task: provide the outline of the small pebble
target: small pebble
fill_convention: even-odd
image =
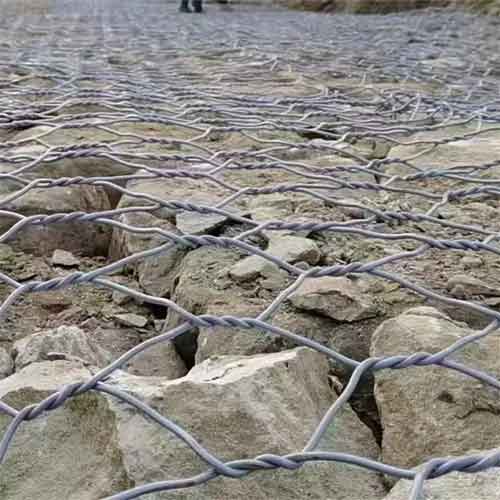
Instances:
[[[112,302],[120,306],[125,304],[131,301],[132,300],[132,296],[123,293],[116,290],[112,293]]]
[[[130,313],[124,314],[118,314],[114,316],[117,321],[124,326],[126,326],[138,328],[142,328],[146,326],[148,322],[148,318],[136,314]]]
[[[56,249],[53,254],[51,261],[52,265],[56,266],[67,267],[77,267],[80,265],[80,261],[71,253],[64,250]]]
[[[464,269],[471,269],[480,267],[483,265],[483,261],[480,257],[476,256],[464,256],[461,260],[460,262]]]

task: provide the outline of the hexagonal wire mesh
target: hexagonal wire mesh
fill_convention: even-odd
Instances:
[[[2,1],[1,40],[0,176],[6,189],[0,191],[1,243],[23,237],[23,230],[31,226],[55,226],[69,221],[110,226],[132,234],[153,234],[165,241],[158,247],[134,254],[90,272],[74,272],[45,281],[23,282],[0,271],[0,280],[8,290],[0,307],[1,318],[22,295],[83,286],[105,287],[178,312],[184,323],[135,347],[85,382],[64,387],[40,403],[17,410],[0,400],[0,411],[13,418],[0,444],[3,460],[20,423],[34,419],[87,391],[100,391],[129,403],[184,441],[208,464],[205,474],[140,486],[110,498],[124,500],[151,492],[201,484],[218,476],[242,477],[254,471],[279,468],[294,469],[307,462],[329,461],[349,463],[402,478],[415,479],[411,499],[418,499],[424,480],[456,471],[477,472],[500,464],[500,453],[451,459],[435,458],[417,472],[342,453],[316,451],[327,428],[350,398],[363,373],[434,365],[457,371],[500,390],[496,377],[452,360],[457,351],[497,330],[500,314],[482,302],[452,298],[389,268],[432,252],[470,251],[500,255],[496,220],[454,221],[457,212],[446,209],[475,200],[497,200],[500,193],[497,176],[500,156],[488,162],[426,163],[426,154],[460,141],[478,141],[500,130],[499,71],[496,25],[485,18],[443,11],[376,17],[331,16],[238,7],[238,14],[214,8],[205,18],[175,16],[173,5],[139,0],[26,2]],[[284,456],[267,455],[224,463],[183,429],[127,393],[106,383],[113,372],[139,353],[196,328],[215,326],[256,329],[278,335],[319,351],[353,370],[349,383],[319,424],[304,449]],[[434,354],[424,352],[356,361],[307,337],[272,325],[272,316],[307,277],[367,275],[394,283],[425,298],[478,312],[488,318],[489,326]],[[125,266],[158,255],[175,245],[190,249],[209,245],[233,249],[271,261],[293,278],[292,285],[280,291],[258,317],[195,315],[166,298],[156,297],[111,281],[107,276]],[[370,260],[328,264],[306,269],[272,255],[252,242],[251,236],[281,230],[405,243],[407,250]],[[135,201],[112,210],[29,215],[16,210],[17,202],[32,191],[76,186],[99,186]],[[155,227],[133,226],[120,219],[124,213],[156,213],[160,208],[221,217],[239,229],[233,237],[216,234],[180,234]],[[253,220],[240,206],[246,199],[271,193],[294,194],[322,202],[327,207],[321,220]],[[134,181],[194,183],[202,190],[215,187],[220,195],[215,203],[201,204],[189,199],[171,199],[133,190]],[[108,140],[50,141],[60,132],[90,129],[107,134]],[[97,169],[66,173],[59,165],[88,159]],[[413,154],[403,157],[375,153],[380,144],[387,150],[405,145]],[[334,220],[339,208],[355,209],[357,215]],[[40,126],[33,135],[16,139],[15,132]],[[150,135],[142,125],[161,127],[161,135]],[[114,167],[100,175],[99,166],[103,161]]]

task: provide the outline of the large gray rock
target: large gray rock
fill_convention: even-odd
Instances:
[[[245,290],[234,286],[231,280],[225,281],[222,274],[228,268],[238,260],[238,254],[232,250],[222,249],[214,247],[201,247],[188,253],[182,262],[178,272],[175,276],[171,297],[178,305],[190,312],[198,315],[206,313],[210,304],[236,304],[244,302],[247,298]],[[197,347],[196,341],[198,330],[194,329],[189,332],[178,337],[174,340],[177,350],[189,367],[193,365]],[[165,326],[167,330],[173,328],[186,321],[181,315],[169,309]]]
[[[462,165],[479,165],[493,163],[498,159],[500,152],[499,131],[493,131],[478,135],[466,137],[477,130],[475,123],[468,126],[455,126],[427,132],[421,132],[402,140],[410,145],[403,145],[392,148],[389,157],[396,159],[404,159],[418,155],[415,159],[411,159],[411,164],[422,169],[442,169]],[[399,163],[389,164],[386,170],[389,174],[406,175],[415,173],[414,169]],[[464,138],[433,147],[432,141],[462,137]],[[483,176],[497,177],[499,172],[498,167],[493,167],[484,172]]]
[[[329,317],[338,321],[351,322],[369,318],[376,316],[378,312],[376,305],[371,298],[369,294],[364,292],[362,288],[355,282],[345,277],[321,277],[319,278],[307,278],[302,284],[290,297],[290,301],[296,308],[307,311],[312,311]]]
[[[244,258],[229,268],[229,274],[231,278],[238,282],[249,282],[261,277],[266,277],[270,275],[277,274],[280,272],[278,265],[265,258],[256,255],[252,255]]]
[[[186,251],[178,246],[174,246],[157,255],[141,259],[127,266],[135,273],[142,288],[148,294],[162,297],[169,296],[176,270],[186,252]],[[134,254],[155,248],[166,243],[165,239],[157,235],[136,234],[119,228],[114,228],[109,251],[110,260],[115,261]],[[129,213],[119,216],[120,222],[133,226],[144,227],[156,227],[170,232],[179,233],[171,222],[159,218],[147,213]]]
[[[172,342],[163,342],[135,356],[120,368],[129,373],[140,376],[160,376],[166,379],[175,379],[184,376],[188,371],[184,363],[178,354]],[[104,328],[99,327],[90,329],[88,334],[91,343],[110,353],[111,360],[115,360],[128,351],[147,339],[143,333],[139,332],[136,328],[126,327]]]
[[[340,324],[327,317],[298,310],[282,305],[268,321],[271,324],[328,346],[343,354],[359,360],[365,359],[369,355],[370,337],[379,320],[369,320],[350,324],[344,323]],[[200,328],[197,341],[196,364],[214,356],[227,355],[250,355],[275,352],[297,346],[294,342],[283,337],[255,328],[249,329],[219,326],[210,328]],[[239,301],[216,302],[206,306],[206,313],[220,316],[229,315],[254,318],[264,311],[269,304],[265,299],[249,298],[242,297]],[[338,363],[332,363],[332,367],[337,375],[344,376],[351,372],[345,372],[345,366]]]
[[[500,445],[500,400],[498,391],[475,380],[450,369],[435,367],[418,367],[376,372],[375,394],[383,428],[382,455],[384,462],[397,466],[414,467],[436,456],[460,455],[471,449],[485,450]],[[381,357],[422,352],[435,353],[474,332],[462,324],[456,323],[442,313],[430,307],[419,307],[408,311],[398,317],[385,321],[375,332],[372,338],[371,356]],[[500,358],[498,354],[498,336],[493,334],[453,354],[452,359],[473,368],[485,371],[496,378],[500,378]]]
[[[302,449],[334,397],[328,384],[328,364],[322,356],[307,349],[298,349],[277,354],[221,358],[198,365],[184,378],[167,382],[161,378],[142,378],[118,373],[110,383],[140,399],[183,427],[212,452],[223,460],[253,457],[265,452],[284,454]],[[193,476],[208,467],[180,440],[127,404],[101,393],[88,393],[65,403],[58,411],[52,411],[20,428],[12,443],[0,477],[2,492],[10,500],[67,498],[74,500],[102,498],[127,488],[153,481]],[[239,498],[257,499],[268,498],[288,499],[331,498],[332,492],[341,500],[378,499],[386,494],[379,477],[354,467],[315,463],[294,472],[280,471],[256,473],[242,480],[217,479],[203,486],[174,492],[150,494],[152,499],[180,498],[185,499],[205,498],[221,500]],[[35,363],[0,383],[0,398],[17,409],[39,401],[62,385],[87,379],[91,374],[84,368],[70,362]],[[321,444],[323,450],[335,449],[376,459],[378,449],[370,432],[347,406]],[[11,418],[0,414],[0,432],[4,431]]]
[[[20,370],[31,363],[45,361],[56,355],[65,355],[70,358],[77,358],[91,366],[104,366],[111,361],[110,355],[93,342],[88,334],[76,326],[62,326],[52,330],[43,331],[17,341],[14,345],[14,351],[16,354],[15,363],[16,371]]]
[[[447,288],[451,293],[454,296],[461,298],[470,298],[474,296],[491,296],[496,297],[500,296],[500,289],[490,285],[475,277],[466,275],[454,275],[447,281]]]
[[[133,357],[123,368],[129,373],[135,375],[149,377],[161,377],[166,380],[170,380],[177,379],[184,376],[188,371],[184,362],[175,349],[173,342],[163,342],[148,349]]]
[[[225,199],[228,195],[227,191],[214,184],[203,181],[183,178],[181,183],[178,178],[161,178],[161,179],[129,181],[126,188],[136,193],[141,193],[168,201],[177,201],[208,206],[215,206]],[[163,207],[152,215],[175,222],[180,232],[186,234],[201,234],[210,233],[219,227],[229,219],[225,216],[211,213],[203,214],[196,212],[179,209]],[[137,198],[126,194],[120,201],[120,207],[126,207],[144,203],[144,199]],[[241,201],[237,200],[231,207],[242,207]]]
[[[56,129],[48,126],[36,126],[20,132],[11,138],[11,142],[18,142],[19,146],[11,150],[12,154],[19,155],[40,156],[48,149],[36,142],[35,138],[43,135],[42,139],[44,143],[50,146],[65,146],[86,143],[108,143],[116,141],[119,137],[96,127]],[[41,163],[33,172],[37,177],[44,178],[71,177],[84,176],[88,177],[95,176],[112,176],[132,174],[136,169],[121,164],[112,159],[106,158],[76,158],[66,157],[62,159],[48,163]]]
[[[211,357],[215,357],[223,355],[252,355],[280,351],[286,343],[280,337],[255,329],[248,329],[220,326],[209,328],[200,328],[197,343],[197,347],[195,359],[196,363],[200,363]],[[225,315],[230,315],[242,317],[257,317],[265,308],[266,304],[260,300],[254,299],[243,302],[220,304],[208,304],[206,313],[220,316]]]
[[[171,297],[177,304],[193,314],[210,314],[218,316],[229,315],[255,318],[267,308],[271,299],[287,286],[287,273],[278,272],[271,266],[269,275],[266,270],[263,278],[246,283],[240,283],[228,277],[228,273],[238,259],[238,254],[230,250],[208,247],[203,247],[190,252],[185,258],[174,281],[176,286]],[[377,317],[351,323],[339,322],[325,315],[316,314],[315,311],[304,311],[285,303],[275,313],[269,321],[274,325],[287,329],[296,334],[311,338],[360,361],[369,355],[370,338],[372,333],[381,320]],[[176,348],[189,367],[212,356],[223,355],[248,355],[273,352],[297,346],[282,337],[258,330],[218,326],[211,328],[204,328],[196,329],[175,339]],[[177,313],[169,311],[165,327],[167,329],[174,328],[184,321]],[[345,375],[344,367],[337,364],[335,373],[341,376]],[[369,297],[370,293],[363,291],[362,296]],[[270,284],[271,279],[277,287],[272,288]]]
[[[301,449],[334,398],[328,383],[328,364],[322,356],[306,348],[276,354],[247,357],[230,357],[207,361],[194,369],[184,378],[167,382],[161,378],[146,378],[118,373],[110,384],[132,394],[184,427],[210,450],[224,460],[255,456],[265,452],[283,454]],[[127,488],[153,481],[191,476],[207,469],[206,465],[181,441],[127,404],[100,393],[88,393],[65,403],[63,407],[21,427],[13,440],[0,477],[0,487],[8,500],[68,498],[74,500],[102,498]],[[329,498],[334,490],[336,500],[380,499],[385,493],[378,475],[369,475],[357,468],[328,464],[313,464],[294,472],[280,471],[255,474],[242,480],[217,479],[203,486],[172,493],[153,493],[151,499],[181,498],[186,499],[204,498],[221,500],[239,498],[260,499],[266,497],[279,499]],[[63,385],[88,379],[90,375],[86,368],[74,363],[58,361],[50,363],[35,363],[0,383],[0,398],[17,409],[39,401]],[[359,422],[352,410],[346,408],[329,431],[321,447],[376,458],[378,450],[370,431]],[[11,419],[0,414],[0,434]]]
[[[121,314],[117,314],[113,317],[118,323],[124,326],[136,328],[145,328],[148,322],[148,318],[144,316],[132,313],[123,313]]]
[[[76,222],[54,223],[47,225],[30,225],[25,227],[11,238],[17,248],[38,255],[50,255],[55,249],[62,249],[71,252],[87,255],[106,255],[111,233],[111,227],[101,224]],[[0,208],[11,211],[27,216],[42,214],[50,215],[62,213],[81,212],[94,212],[110,210],[111,206],[107,194],[101,187],[87,186],[74,186],[70,187],[57,187],[46,189],[32,189],[15,200]],[[0,216],[0,235],[8,230],[17,220],[4,216]],[[0,186],[0,201],[15,190],[6,183]]]
[[[62,129],[43,125],[29,128],[13,135],[10,140],[19,144],[8,152],[13,155],[38,158],[47,152],[47,146],[69,146],[100,143],[104,145],[121,141],[125,138],[137,140],[138,137],[151,138],[183,138],[190,133],[186,129],[165,124],[142,122],[115,123],[106,130],[98,127],[99,120],[95,120],[93,124],[85,127],[66,128]],[[113,146],[114,157],[101,155],[93,157],[82,157],[62,156],[58,158],[51,157],[46,161],[42,162],[29,172],[22,174],[28,179],[84,176],[89,177],[107,177],[129,175],[137,172],[140,167],[133,167],[118,160],[122,154],[128,155],[141,153],[161,153],[166,154],[176,149],[153,143],[142,144],[138,150],[138,143],[131,142]],[[68,101],[65,107],[60,109],[61,114],[84,112],[92,112],[87,103],[83,108]],[[165,168],[168,162],[141,158],[140,165]],[[115,205],[120,199],[120,193],[110,186],[105,189]],[[2,165],[0,162],[0,172],[12,170],[11,164]],[[116,180],[115,184],[124,185],[123,180]],[[94,108],[94,112],[103,112],[98,106]],[[104,153],[110,151],[103,148]],[[44,144],[37,141],[38,137]]]
[[[4,499],[15,500],[34,498],[45,500],[60,498],[75,500],[92,500],[108,496],[115,491],[128,488],[133,485],[124,470],[121,451],[118,444],[113,415],[105,398],[97,393],[88,393],[68,402],[60,409],[47,413],[26,425],[22,425],[11,444],[5,461],[2,465],[0,477],[0,490]],[[92,377],[90,371],[79,363],[64,361],[33,363],[9,378],[0,381],[0,398],[6,403],[18,409],[41,401],[66,384],[82,382]],[[0,412],[0,436],[4,434],[11,418]]]

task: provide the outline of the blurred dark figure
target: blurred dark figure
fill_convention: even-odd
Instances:
[[[190,13],[193,12],[190,7],[189,4],[189,0],[181,0],[180,8],[180,12],[186,13]],[[194,10],[195,13],[203,13],[202,0],[192,0],[192,6]]]

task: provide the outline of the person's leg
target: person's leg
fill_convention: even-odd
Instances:
[[[194,10],[197,13],[202,13],[203,11],[202,4],[202,0],[193,0],[192,2]]]
[[[179,10],[181,12],[187,13],[191,13],[192,12],[189,6],[189,0],[181,0],[181,2]]]

